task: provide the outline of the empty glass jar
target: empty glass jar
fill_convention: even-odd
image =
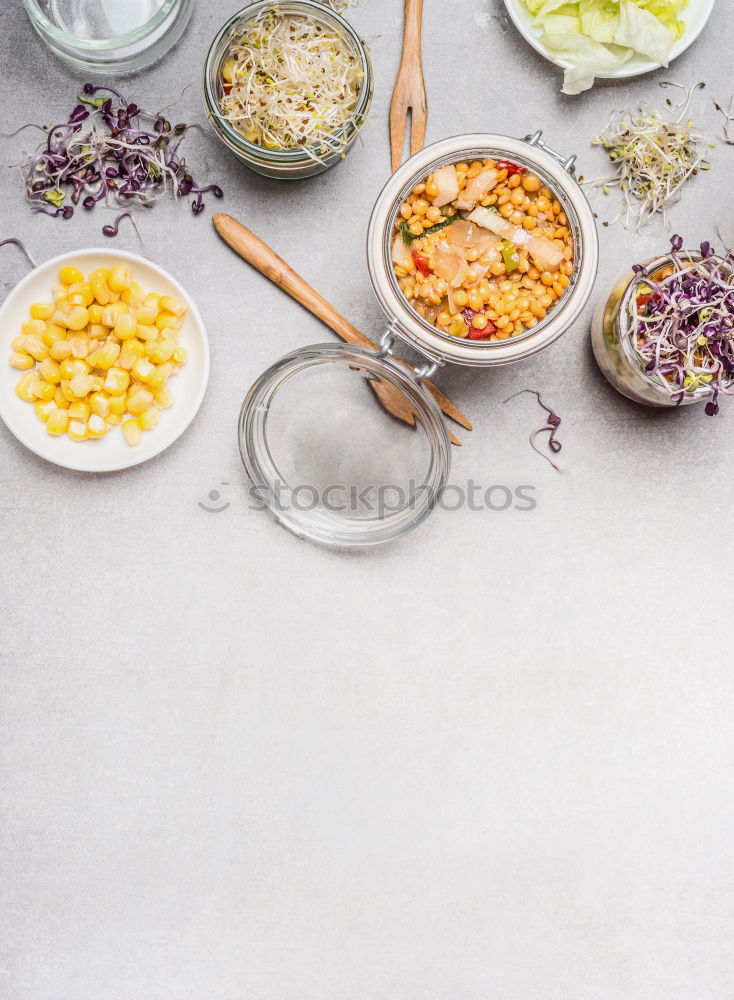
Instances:
[[[55,54],[79,69],[97,74],[117,74],[135,71],[147,66],[159,58],[177,42],[188,23],[194,0],[47,0],[22,0],[35,30]]]

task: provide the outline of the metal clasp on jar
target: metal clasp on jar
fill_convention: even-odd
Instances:
[[[559,153],[542,140],[543,131],[538,129],[531,135],[525,136],[525,140],[528,144],[537,148],[545,152],[558,162],[571,175],[575,175],[575,162],[577,158],[576,153],[566,157]]]
[[[432,377],[443,362],[433,357],[402,336],[395,324],[391,323],[380,339],[379,346],[379,357],[395,358],[394,349],[396,340],[400,340],[406,345],[427,359],[425,364],[412,368],[413,375],[417,381]]]

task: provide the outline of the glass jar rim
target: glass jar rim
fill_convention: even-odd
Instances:
[[[87,39],[62,30],[52,23],[39,7],[38,0],[23,0],[28,14],[37,22],[43,33],[61,44],[73,45],[74,49],[92,53],[110,51],[121,49],[143,40],[159,28],[174,8],[179,5],[180,0],[166,0],[152,18],[137,28],[124,34],[105,39]]]
[[[280,7],[278,0],[252,0],[249,4],[232,15],[216,34],[207,52],[203,73],[203,87],[206,110],[215,129],[231,148],[261,160],[284,164],[291,164],[318,158],[307,151],[324,146],[324,141],[292,149],[273,150],[248,140],[233,128],[219,113],[218,104],[211,88],[210,73],[215,49],[232,26],[244,17],[254,14],[258,8]],[[345,148],[346,142],[352,135],[360,130],[371,101],[372,89],[372,67],[369,51],[360,36],[344,17],[318,0],[285,0],[293,6],[302,8],[326,23],[333,23],[346,33],[354,45],[359,57],[363,74],[362,83],[353,115],[353,119],[333,133],[334,147],[327,150],[330,154],[336,153]]]
[[[279,522],[295,534],[323,544],[344,547],[361,547],[394,540],[416,527],[432,512],[447,481],[451,463],[451,444],[444,420],[434,398],[422,385],[420,379],[386,353],[353,345],[327,343],[300,348],[280,358],[258,377],[245,396],[238,421],[238,439],[241,458],[250,480],[259,491],[259,497]],[[283,386],[300,373],[325,363],[360,367],[390,381],[410,402],[428,441],[430,460],[415,502],[369,520],[357,520],[341,517],[320,505],[313,510],[304,511],[281,503],[281,491],[273,488],[280,481],[278,465],[268,441],[267,417],[274,398]]]

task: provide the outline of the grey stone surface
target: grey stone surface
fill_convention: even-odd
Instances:
[[[183,281],[201,307],[213,345],[212,379],[202,410],[188,433],[162,457],[130,472],[94,477],[66,472],[35,458],[0,426],[3,621],[0,684],[0,996],[5,1000],[344,1000],[484,999],[719,1000],[731,995],[734,954],[731,523],[733,406],[712,421],[696,409],[660,414],[627,403],[605,384],[590,354],[587,317],[535,360],[490,373],[453,368],[438,380],[476,423],[455,456],[451,481],[536,486],[537,510],[436,512],[414,535],[380,551],[343,555],[302,543],[247,505],[234,428],[243,393],[260,371],[285,352],[333,335],[227,251],[211,231],[211,201],[202,217],[170,202],[141,217],[146,253]],[[559,94],[559,74],[531,51],[508,23],[500,0],[426,0],[425,67],[430,106],[428,139],[479,129],[522,135],[540,125],[559,148],[577,151],[587,177],[603,169],[603,155],[588,144],[613,107],[664,98],[658,80],[708,83],[694,98],[694,114],[718,133],[710,98],[728,99],[733,35],[730,5],[720,1],[700,41],[670,70],[570,99]],[[399,0],[363,0],[350,15],[371,46],[376,72],[375,106],[361,146],[339,169],[289,188],[248,174],[208,133],[189,137],[188,162],[226,189],[224,207],[264,237],[363,330],[376,336],[384,324],[367,278],[363,242],[370,209],[388,171],[387,108],[400,54]],[[83,78],[49,56],[15,0],[0,10],[1,129],[64,119]],[[236,3],[199,3],[181,45],[159,64],[125,82],[141,105],[175,105],[175,119],[203,122],[198,76],[206,44]],[[2,237],[21,233],[39,257],[101,242],[99,213],[63,223],[28,213],[13,164],[36,137],[29,131],[1,141]],[[732,151],[718,143],[711,172],[696,181],[669,218],[690,244],[720,234],[732,244]],[[561,412],[564,474],[556,474],[527,445],[540,413],[529,396],[503,406],[503,398],[523,387],[539,387]],[[656,224],[637,237],[617,227],[603,228],[599,295],[623,267],[664,247],[664,229]],[[24,273],[18,257],[3,250],[1,280],[6,289]],[[215,516],[197,506],[214,488],[231,506]],[[140,249],[127,229],[117,245]]]

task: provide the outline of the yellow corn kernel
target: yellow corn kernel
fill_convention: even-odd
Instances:
[[[68,312],[66,311],[57,309],[54,313],[51,320],[52,323],[64,329],[68,329]]]
[[[59,278],[63,285],[68,286],[84,281],[84,275],[78,268],[72,265],[66,265],[60,269]]]
[[[59,367],[60,375],[62,380],[69,380],[78,374],[89,374],[91,368],[85,359],[79,359],[68,358],[60,363]]]
[[[159,335],[159,330],[155,325],[141,324],[139,323],[137,327],[137,337],[145,341],[150,342],[156,340]]]
[[[111,412],[107,417],[106,420],[109,429],[119,425],[122,419],[120,415]]]
[[[67,327],[72,330],[77,331],[83,330],[89,324],[89,312],[84,306],[76,305],[72,307],[66,322]]]
[[[70,402],[66,397],[60,385],[56,389],[54,396],[54,402],[58,408],[66,410],[70,406]]]
[[[71,285],[68,290],[68,294],[70,301],[77,302],[76,296],[82,296],[78,304],[81,304],[88,308],[94,303],[94,294],[91,285],[86,281],[82,281]]]
[[[46,429],[49,434],[56,435],[60,435],[65,433],[68,427],[69,419],[68,410],[56,408],[49,416],[46,422]]]
[[[161,296],[156,293],[147,293],[144,298],[144,306],[151,309],[155,309],[156,315],[160,308],[160,300]]]
[[[158,309],[154,306],[150,306],[143,304],[135,309],[137,324],[154,325],[158,314]]]
[[[24,351],[24,341],[25,339],[22,335],[18,335],[12,340],[11,345],[13,351],[17,352]]]
[[[59,385],[62,393],[64,397],[68,402],[72,402],[76,401],[76,398],[70,387],[70,381],[66,379],[62,378],[62,379]]]
[[[60,367],[56,361],[49,357],[43,360],[39,366],[39,374],[47,381],[54,384],[58,384],[61,380]]]
[[[176,342],[169,338],[165,338],[156,342],[146,344],[146,352],[151,361],[157,364],[161,364],[167,362],[172,358],[176,348]]]
[[[158,424],[160,417],[160,412],[156,407],[151,406],[142,413],[138,418],[140,426],[143,430],[150,430]]]
[[[36,377],[32,387],[35,397],[44,401],[48,401],[53,399],[55,392],[55,386],[41,378]]]
[[[35,303],[30,306],[30,315],[33,319],[46,321],[50,319],[53,314],[55,307],[53,303],[38,302],[40,303]]]
[[[50,357],[56,361],[61,362],[70,357],[71,353],[71,348],[66,340],[58,340],[50,347],[49,352]]]
[[[136,362],[145,356],[145,348],[142,342],[136,339],[123,342],[121,353],[117,363],[119,367],[130,370]]]
[[[115,318],[114,332],[117,337],[122,340],[126,340],[135,336],[136,328],[136,320],[133,313],[128,310],[124,312],[119,310]]]
[[[91,376],[87,374],[75,374],[70,381],[70,387],[75,396],[81,398],[85,398],[93,389],[93,384]]]
[[[35,364],[33,357],[24,352],[16,352],[11,353],[9,360],[10,366],[18,370],[27,371],[33,368]]]
[[[128,394],[127,406],[128,412],[135,416],[139,416],[150,407],[153,402],[154,398],[153,394],[139,385],[131,390]]]
[[[132,282],[121,294],[121,300],[132,308],[137,308],[143,304],[145,292],[137,282]]]
[[[91,380],[92,389],[90,390],[93,392],[97,392],[103,389],[105,380],[103,376],[95,374],[91,374],[89,377]]]
[[[173,354],[172,360],[178,365],[183,365],[187,363],[188,359],[188,352],[185,347],[177,346]]]
[[[106,370],[113,366],[120,354],[121,349],[119,344],[107,340],[101,347],[88,357],[88,361],[96,368]]]
[[[110,397],[102,391],[97,391],[92,393],[89,399],[89,405],[91,412],[102,417],[107,417],[110,412]]]
[[[186,305],[179,300],[171,296],[163,295],[160,300],[160,307],[161,309],[178,317],[182,317],[186,311]]]
[[[155,391],[163,386],[174,371],[174,366],[169,362],[157,366],[155,371],[150,377],[148,381],[148,386]]]
[[[30,402],[35,402],[36,396],[33,387],[37,379],[36,375],[32,372],[26,372],[19,380],[16,384],[15,391],[18,396],[25,401]]]
[[[112,395],[118,395],[126,391],[130,382],[129,372],[123,368],[117,367],[111,367],[108,371],[104,386],[105,390]]]
[[[158,315],[155,324],[159,330],[179,330],[183,322],[181,318],[170,313],[165,312]]]
[[[111,327],[114,327],[118,316],[124,313],[129,313],[130,311],[128,306],[120,302],[113,302],[105,308],[103,315],[103,323]]]
[[[89,275],[89,283],[93,292],[96,303],[103,307],[107,306],[111,301],[111,293],[107,281],[108,273],[106,269],[99,269]]]
[[[112,396],[109,401],[111,414],[114,414],[119,416],[123,416],[127,408],[127,393],[124,392],[117,396]]]
[[[100,323],[90,323],[87,332],[90,340],[105,341],[108,335],[108,328]]]
[[[87,427],[89,438],[96,439],[102,438],[106,434],[108,429],[106,421],[103,417],[96,414],[91,414],[87,422]]]
[[[168,385],[164,385],[156,390],[154,397],[156,403],[159,407],[166,408],[170,407],[175,402],[175,398]]]
[[[131,419],[123,422],[122,425],[122,432],[129,446],[133,446],[138,445],[142,439],[142,429],[138,421],[138,420]]]
[[[236,61],[234,57],[230,57],[223,62],[221,71],[224,79],[229,85],[235,82],[236,68]]]
[[[68,422],[67,431],[68,436],[73,440],[78,441],[85,441],[88,437],[87,424],[85,420],[79,420],[70,418]]]
[[[49,415],[57,409],[53,400],[43,401],[40,400],[34,403],[34,409],[39,419],[45,422],[49,419]]]
[[[56,343],[66,338],[66,331],[64,328],[52,323],[47,325],[42,337],[43,342],[50,348]]]
[[[26,353],[31,355],[36,361],[41,361],[48,357],[49,352],[47,346],[39,338],[32,336],[24,336],[24,349]]]
[[[71,351],[73,357],[79,359],[85,358],[89,352],[89,343],[87,334],[83,332],[78,332],[67,338]]]
[[[27,337],[31,337],[35,339],[42,339],[47,325],[43,320],[31,319],[23,323],[21,327],[21,334]]]
[[[101,324],[102,320],[103,308],[99,303],[93,302],[88,308],[90,324]]]
[[[136,360],[132,367],[132,372],[135,377],[142,382],[146,382],[153,374],[155,370],[155,365],[146,358],[142,357]]]
[[[109,275],[108,283],[109,287],[112,292],[121,292],[130,287],[132,279],[129,268],[123,263],[112,268]]]
[[[70,404],[68,411],[70,419],[82,420],[85,421],[89,418],[90,412],[90,407],[84,400],[76,400]]]

